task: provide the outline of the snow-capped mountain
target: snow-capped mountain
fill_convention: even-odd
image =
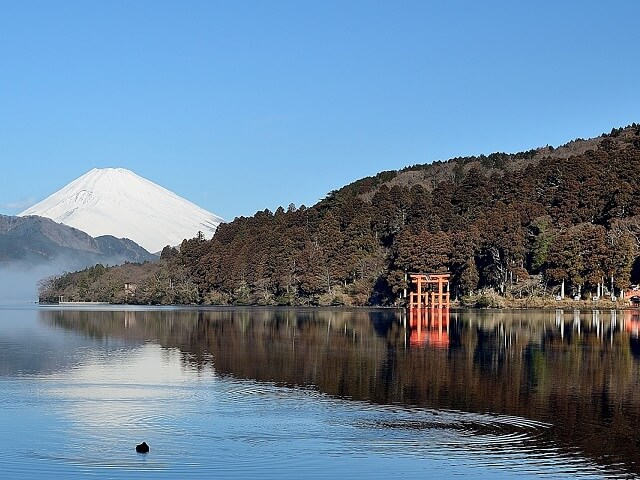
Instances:
[[[105,235],[129,238],[151,252],[159,252],[165,245],[178,246],[184,238],[193,238],[199,230],[208,238],[212,236],[216,228],[224,220],[166,189],[124,168],[95,168],[88,172],[37,204],[20,213],[19,216],[36,215],[50,218],[55,221],[74,227],[87,233],[94,237]]]

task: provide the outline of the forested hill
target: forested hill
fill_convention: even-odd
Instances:
[[[59,278],[42,291],[43,300],[64,293],[70,299],[165,303],[336,304],[375,304],[390,305],[399,303],[406,271],[426,272],[451,271],[454,296],[461,296],[487,288],[506,296],[536,295],[553,292],[563,280],[568,293],[587,295],[603,282],[609,295],[612,279],[616,291],[640,279],[640,189],[640,126],[635,124],[589,140],[576,140],[558,148],[547,147],[516,154],[497,153],[486,156],[460,158],[381,173],[332,192],[315,206],[264,211],[220,225],[212,240],[196,238],[183,242],[179,252],[166,248],[159,264],[94,271],[90,280],[87,271]],[[120,285],[135,281],[136,290],[123,297]]]

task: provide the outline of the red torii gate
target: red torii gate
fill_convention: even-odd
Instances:
[[[408,308],[449,308],[450,303],[449,284],[450,274],[439,274],[435,273],[423,274],[411,273],[409,276],[411,285],[416,284],[416,291],[411,291],[409,297]]]

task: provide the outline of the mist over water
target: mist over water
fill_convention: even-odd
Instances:
[[[35,266],[20,264],[0,265],[0,303],[7,304],[21,304],[37,302],[38,298],[38,282],[53,275],[58,275],[65,271],[66,266],[64,262],[56,262],[50,264]]]
[[[64,273],[79,270],[85,267],[72,259],[57,259],[41,265],[33,265],[21,263],[0,264],[0,304],[18,304],[33,303],[38,301],[38,288],[39,282],[43,281],[52,276],[58,276]]]
[[[59,276],[67,272],[74,272],[96,264],[96,260],[90,260],[86,258],[78,258],[67,255],[62,255],[52,259],[45,260],[41,264],[35,264],[24,262],[0,262],[0,304],[18,304],[33,303],[38,301],[38,283],[52,276]],[[125,263],[121,256],[117,255],[101,259],[100,263],[105,266],[111,266]]]

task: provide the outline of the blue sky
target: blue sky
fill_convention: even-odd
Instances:
[[[640,120],[640,3],[635,0],[599,2],[539,1],[285,1],[28,1],[0,0],[0,214],[15,214],[95,167],[126,167],[227,219],[291,204],[311,206],[332,190],[376,172],[463,155],[520,151],[547,144],[556,146],[578,137],[587,138]]]

